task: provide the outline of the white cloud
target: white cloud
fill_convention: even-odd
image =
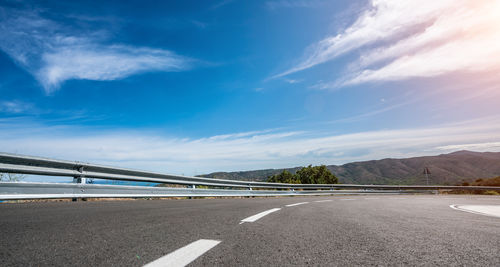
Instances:
[[[147,71],[174,71],[186,68],[186,60],[168,51],[145,48],[138,48],[127,46],[85,46],[73,46],[61,48],[56,51],[43,53],[42,61],[44,66],[37,72],[36,76],[46,89],[57,88],[61,82],[72,79],[100,80],[100,81],[121,79],[134,74]]]
[[[442,150],[448,151],[453,150],[467,150],[482,151],[499,150],[500,150],[500,142],[484,142],[486,143],[465,144],[450,145],[437,147],[437,149]]]
[[[347,53],[356,51],[360,53],[360,60],[351,65],[350,72],[354,74],[329,85],[331,87],[375,81],[400,80],[416,77],[433,77],[458,72],[482,72],[500,69],[500,2],[493,0],[443,0],[439,1],[429,0],[420,1],[384,0],[373,0],[370,5],[351,26],[336,35],[327,38],[310,47],[303,61],[278,76],[281,76],[309,68]]]
[[[217,171],[230,171],[267,168],[289,167],[310,164],[337,164],[354,161],[377,159],[388,157],[403,157],[429,155],[452,151],[464,144],[497,144],[500,140],[496,135],[500,130],[500,118],[495,117],[473,121],[469,121],[432,127],[373,131],[335,135],[331,134],[316,135],[306,132],[270,130],[230,134],[195,139],[167,137],[157,133],[125,130],[105,132],[73,126],[47,126],[31,123],[10,121],[0,121],[0,151],[17,153],[83,161],[172,173],[193,175]],[[483,146],[483,150],[500,151],[499,145]]]
[[[22,67],[32,73],[48,92],[58,89],[64,81],[72,79],[82,79],[103,81],[121,79],[134,74],[149,71],[177,71],[187,69],[190,64],[191,60],[177,55],[172,52],[165,50],[114,44],[107,44],[108,38],[106,31],[92,31],[62,25],[42,17],[36,12],[21,11],[13,9],[0,7],[0,48],[11,57]]]

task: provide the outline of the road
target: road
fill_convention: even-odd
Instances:
[[[192,266],[217,265],[232,266],[349,265],[461,265],[500,266],[500,218],[471,213],[451,208],[450,205],[500,205],[500,196],[397,195],[389,196],[361,196],[354,196],[257,198],[233,199],[138,200],[118,201],[25,203],[19,204],[0,204],[0,266],[141,266],[148,263],[161,265],[169,260],[176,260]]]

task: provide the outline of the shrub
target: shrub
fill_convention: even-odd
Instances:
[[[293,174],[286,170],[276,175],[269,176],[267,181],[270,182],[286,183],[305,184],[333,184],[338,183],[338,178],[334,175],[327,169],[325,165],[315,166],[310,165],[297,171],[297,173]]]
[[[300,180],[298,180],[297,176],[293,174],[286,170],[284,170],[284,171],[276,175],[269,176],[267,181],[269,182],[282,183],[289,183],[296,184],[300,183]]]
[[[0,173],[0,181],[16,182],[24,179],[26,176],[21,174],[5,173]]]

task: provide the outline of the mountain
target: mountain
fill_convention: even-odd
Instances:
[[[399,159],[386,158],[386,159],[349,163],[338,166],[333,164],[326,167],[339,178],[340,183],[367,184],[426,184],[426,178],[424,173],[423,175],[424,168],[428,168],[431,174],[429,176],[429,184],[444,185],[453,185],[460,184],[464,182],[471,182],[479,178],[487,178],[500,176],[500,152],[484,152],[459,151],[448,154],[443,154],[436,156],[429,156]],[[217,172],[200,176],[205,177],[238,180],[261,181],[266,181],[268,176],[279,173],[285,169],[266,169],[262,170],[231,172]],[[300,167],[286,169],[294,174]]]

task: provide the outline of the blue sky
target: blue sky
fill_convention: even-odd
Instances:
[[[278,0],[260,1],[84,1],[7,1],[0,5],[0,151],[98,163],[190,175],[212,172],[300,166],[310,164],[339,164],[360,160],[440,154],[462,149],[482,151],[500,151],[500,130],[498,75],[500,68],[500,9],[496,1],[367,1]]]

